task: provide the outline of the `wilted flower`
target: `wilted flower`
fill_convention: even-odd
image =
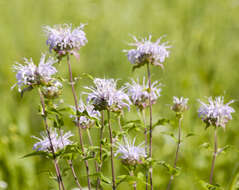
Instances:
[[[171,46],[167,46],[167,42],[165,43],[160,44],[160,42],[162,38],[160,38],[155,42],[151,42],[151,34],[147,40],[147,38],[143,39],[142,38],[140,42],[134,35],[133,38],[136,41],[133,43],[128,44],[132,46],[136,46],[135,49],[125,50],[123,51],[126,52],[127,52],[128,59],[131,63],[137,65],[134,67],[139,67],[144,65],[145,64],[150,64],[159,66],[163,67],[163,63],[168,56],[169,58],[169,53],[168,48],[172,47]]]
[[[72,143],[73,142],[68,139],[74,135],[70,132],[70,131],[64,134],[63,134],[63,130],[59,131],[62,133],[62,135],[59,135],[56,130],[50,130],[50,135],[51,141],[55,152],[56,151],[63,149],[66,146],[72,144]],[[51,144],[48,136],[46,132],[42,132],[41,134],[41,138],[39,138],[34,136],[32,137],[36,139],[40,142],[35,143],[33,147],[34,150],[39,151],[51,152]]]
[[[118,148],[115,154],[115,156],[119,155],[119,158],[122,159],[123,163],[130,165],[134,165],[142,163],[143,160],[146,156],[145,149],[142,147],[143,143],[137,146],[135,146],[135,137],[132,141],[126,138],[124,138],[124,143],[117,143],[117,148]]]
[[[92,102],[93,106],[94,104],[95,109],[100,111],[102,110],[106,110],[117,111],[115,112],[121,111],[124,107],[128,107],[129,110],[131,101],[130,100],[127,94],[125,93],[123,88],[119,89],[117,89],[117,82],[113,79],[103,79],[95,78],[94,81],[94,87],[84,87],[92,92],[89,93],[85,93],[88,94],[87,102]]]
[[[187,106],[188,100],[188,98],[179,97],[181,98],[179,98],[174,96],[173,99],[173,106],[171,108],[172,110],[178,113],[181,113],[187,110],[188,108],[188,104]]]
[[[62,89],[63,87],[61,83],[57,80],[53,81],[49,86],[44,86],[43,89],[43,93],[45,97],[50,99],[52,98],[56,98],[62,93]]]
[[[78,108],[79,113],[81,113],[84,115],[80,116],[79,117],[79,123],[81,127],[81,128],[85,129],[83,128],[88,128],[94,124],[95,122],[95,120],[99,120],[101,115],[99,111],[95,110],[93,105],[87,104],[86,106],[83,102],[81,98],[79,105],[79,110]],[[71,117],[73,117],[75,122],[77,122],[77,117],[75,115],[71,115]],[[72,108],[75,110],[75,109],[73,106]]]
[[[219,127],[219,126],[225,128],[229,120],[233,120],[232,119],[231,113],[233,113],[236,111],[231,107],[229,105],[234,102],[233,100],[229,102],[226,104],[224,104],[224,97],[217,97],[213,100],[212,96],[208,98],[209,104],[206,104],[202,102],[199,100],[199,101],[201,104],[201,106],[198,111],[199,115],[200,118],[209,126],[211,125]]]
[[[42,54],[39,65],[35,65],[32,59],[33,58],[29,59],[24,58],[24,65],[17,63],[13,67],[15,72],[17,73],[16,76],[18,88],[21,93],[22,89],[23,88],[27,87],[31,87],[34,85],[46,84],[47,83],[51,80],[52,80],[52,75],[54,75],[57,71],[55,67],[53,65],[56,61],[51,57],[49,57],[46,61],[46,55],[44,54]],[[15,86],[16,85],[12,86],[15,87]]]
[[[83,24],[82,24],[74,29],[72,29],[72,24],[64,24],[62,25],[56,25],[52,27],[48,26],[44,26],[44,30],[47,36],[47,40],[46,42],[49,47],[50,52],[53,49],[59,56],[63,56],[67,54],[68,53],[77,54],[76,50],[78,50],[88,42],[86,36],[85,32],[83,30],[85,25]]]
[[[134,105],[136,105],[139,109],[143,109],[148,106],[149,106],[149,95],[150,95],[149,91],[149,87],[148,83],[149,82],[145,83],[145,78],[143,78],[143,81],[142,86],[139,82],[139,80],[137,80],[137,82],[132,79],[132,83],[126,83],[126,85],[125,85],[128,91],[127,93]],[[157,81],[155,81],[151,86],[151,102],[152,104],[156,103],[156,100],[160,97],[161,87],[160,89],[161,84]]]

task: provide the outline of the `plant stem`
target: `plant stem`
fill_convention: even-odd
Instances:
[[[102,142],[103,138],[104,126],[104,111],[102,111],[101,114],[101,122],[100,137],[100,163],[98,171],[101,172],[102,166],[102,161],[103,163],[102,158]],[[100,178],[101,177],[98,177],[97,182],[97,188],[99,188],[101,183]]]
[[[134,181],[133,186],[134,190],[137,190],[137,183],[135,182]],[[134,176],[134,171],[132,169],[130,172],[130,176],[134,177],[132,176]]]
[[[174,168],[176,168],[178,159],[180,146],[181,142],[181,127],[182,119],[181,115],[179,119],[178,130],[178,140],[177,145],[176,154],[174,162]],[[167,188],[167,190],[169,190],[171,186],[172,181],[174,178],[173,174],[172,176],[171,174],[170,178]]]
[[[109,132],[110,136],[110,145],[111,157],[111,161],[112,177],[112,186],[113,190],[116,190],[115,180],[114,167],[114,163],[113,156],[114,158],[113,151],[113,142],[112,131],[111,126],[110,115],[110,111],[108,110],[107,109],[108,117]]]
[[[149,156],[152,160],[152,109],[151,94],[152,89],[151,88],[151,76],[149,62],[147,65],[148,78],[149,92],[150,92],[149,95],[149,102],[150,118],[150,123],[149,128],[150,126],[149,133]],[[151,190],[153,190],[153,183],[152,176],[153,170],[152,165],[151,163],[149,171],[150,175],[150,185]]]
[[[82,188],[80,184],[76,175],[72,161],[73,160],[68,160],[68,163],[72,171],[72,174],[76,183],[77,184],[79,189],[82,190]]]
[[[123,129],[122,128],[120,118],[121,120],[121,115],[119,115],[118,118],[118,123],[120,130],[120,131],[123,135]],[[123,137],[124,145],[126,142],[126,138],[124,134]]]
[[[208,183],[212,184],[213,182],[213,176],[215,165],[216,158],[217,154],[217,150],[218,146],[217,143],[218,145],[217,140],[217,130],[215,127],[214,136],[214,151],[213,156],[211,169],[210,176],[210,182]]]
[[[144,108],[141,112],[143,120],[144,125],[144,129],[145,143],[145,154],[148,155],[148,140],[147,133],[148,131],[146,123],[145,111]],[[146,187],[145,185],[146,190],[148,189],[148,172],[147,167],[145,173]]]
[[[89,129],[85,129],[87,130],[88,139],[91,146],[93,147],[93,143]],[[94,161],[95,165],[95,169],[98,174],[99,169],[97,168],[99,168],[96,160]],[[95,159],[95,152],[93,152],[93,156]],[[98,190],[98,186],[96,186],[96,190]]]
[[[51,139],[49,127],[47,121],[46,111],[45,106],[44,97],[39,87],[38,89],[40,98],[41,106],[42,104],[42,108],[43,114],[42,112],[44,124],[50,144],[50,148],[53,156],[54,164],[57,176],[57,178],[59,189],[60,190],[62,189],[65,190],[65,189],[62,178],[59,167],[55,153],[52,141]]]
[[[76,112],[76,116],[79,108],[78,105],[77,98],[75,90],[73,78],[72,73],[71,67],[69,54],[67,54],[67,61],[69,74],[70,84],[71,84],[72,92],[74,100]],[[78,131],[80,139],[80,143],[83,156],[85,156],[85,153],[83,140],[82,133],[79,121],[79,117],[77,115],[77,123]],[[84,160],[85,165],[86,169],[87,179],[88,185],[88,189],[91,190],[91,185],[90,181],[89,168],[88,161],[86,160]]]

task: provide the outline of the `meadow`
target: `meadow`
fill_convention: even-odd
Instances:
[[[57,189],[57,184],[52,178],[53,167],[51,162],[42,156],[36,157],[22,158],[32,151],[32,146],[37,141],[30,136],[38,136],[43,127],[42,119],[38,113],[39,98],[37,92],[25,93],[22,98],[17,90],[10,88],[17,82],[12,67],[15,62],[22,62],[23,57],[31,57],[35,60],[39,60],[42,52],[49,52],[46,43],[46,38],[42,30],[42,26],[66,23],[71,23],[75,26],[86,23],[85,30],[88,42],[80,51],[80,61],[72,57],[72,70],[74,76],[81,76],[76,86],[77,95],[80,96],[84,86],[89,85],[93,82],[82,73],[87,73],[95,77],[120,79],[117,83],[122,84],[133,78],[142,77],[147,74],[145,69],[140,68],[133,72],[132,67],[122,49],[129,49],[127,42],[132,42],[132,36],[143,37],[152,35],[153,40],[165,35],[163,39],[171,44],[170,56],[166,61],[164,70],[157,67],[152,68],[152,80],[159,80],[163,84],[161,95],[156,105],[153,106],[153,122],[164,117],[172,122],[155,127],[153,133],[153,158],[173,165],[176,144],[172,137],[177,135],[177,126],[174,113],[170,108],[174,96],[181,96],[189,98],[189,109],[185,112],[182,124],[182,136],[190,136],[182,141],[178,165],[180,173],[173,181],[172,189],[183,190],[191,189],[196,190],[206,189],[202,184],[202,180],[209,181],[213,144],[213,128],[205,129],[205,125],[198,116],[197,111],[200,105],[197,99],[204,100],[211,96],[225,96],[225,101],[236,100],[231,105],[236,111],[225,129],[218,129],[219,148],[228,145],[228,149],[218,156],[215,169],[214,180],[225,190],[239,190],[239,165],[238,161],[239,153],[238,125],[239,65],[239,25],[238,21],[239,11],[239,0],[199,0],[183,0],[179,1],[171,0],[117,0],[43,0],[39,1],[27,0],[0,0],[0,104],[0,181],[5,181],[8,185],[7,190]],[[165,167],[159,165],[154,168],[154,189],[166,189],[170,175]],[[68,167],[62,162],[63,176],[67,189],[72,189],[76,186],[70,175]],[[76,163],[77,175],[85,188],[87,184],[83,163]],[[69,84],[65,89],[62,96],[66,105],[73,105],[73,100]],[[78,131],[66,114],[64,122],[64,130]],[[125,170],[116,159],[115,163],[117,173],[123,175]],[[68,73],[63,63],[57,67],[66,79],[68,77]],[[127,119],[138,119],[137,115],[126,111]],[[117,189],[131,189],[127,182],[123,182]],[[103,168],[110,177],[110,163]],[[93,139],[98,136],[97,130],[92,130]],[[133,133],[139,141],[145,137]],[[113,128],[117,128],[117,124],[113,122]],[[90,161],[90,168],[95,164]],[[75,135],[74,140],[79,139]]]

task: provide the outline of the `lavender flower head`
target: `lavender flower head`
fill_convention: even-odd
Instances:
[[[73,54],[88,42],[85,32],[83,31],[85,24],[81,24],[81,25],[73,29],[71,24],[65,24],[61,25],[56,25],[52,27],[48,26],[44,26],[44,32],[45,32],[47,36],[47,40],[46,42],[49,47],[50,53],[53,50],[60,55],[64,56],[68,53],[73,53]]]
[[[94,106],[89,104],[85,105],[81,98],[80,100],[79,107],[78,111],[83,114],[83,115],[79,117],[79,123],[81,127],[83,129],[91,127],[95,122],[95,120],[99,120],[101,116],[100,112],[94,109]],[[77,117],[75,115],[71,115],[72,118],[74,118],[74,121],[77,122]],[[75,110],[75,109],[73,106],[72,108]]]
[[[135,137],[132,142],[130,139],[124,138],[124,143],[120,143],[118,142],[116,146],[118,148],[115,154],[115,156],[119,155],[119,157],[117,157],[123,161],[123,163],[124,163],[128,165],[134,165],[142,163],[143,160],[146,156],[145,149],[142,147],[143,143],[137,146],[135,144]]]
[[[182,113],[188,109],[188,104],[187,106],[188,102],[188,98],[179,97],[181,98],[179,98],[174,96],[173,99],[173,106],[170,108],[177,113]]]
[[[22,88],[28,87],[32,87],[34,85],[38,85],[44,83],[48,83],[51,79],[52,81],[52,75],[54,75],[57,71],[55,67],[52,65],[57,62],[51,57],[49,57],[46,61],[46,55],[44,54],[42,54],[39,65],[38,66],[34,64],[32,58],[28,59],[24,58],[24,64],[16,63],[17,64],[13,66],[14,71],[16,72],[16,76],[17,82],[13,87],[16,87],[14,86],[18,85],[19,92],[23,91],[22,90]]]
[[[91,91],[92,92],[86,93],[88,96],[87,101],[92,103],[93,104],[95,109],[100,111],[103,110],[110,110],[114,112],[116,112],[120,111],[125,107],[130,108],[130,104],[131,104],[130,100],[128,96],[124,91],[124,88],[118,89],[117,88],[117,82],[113,79],[105,79],[95,78],[94,81],[94,86],[88,87],[84,87],[87,89]]]
[[[126,83],[125,86],[127,89],[128,90],[127,93],[134,105],[136,105],[139,109],[143,109],[148,106],[149,106],[149,95],[150,95],[149,91],[149,87],[148,83],[149,82],[145,83],[145,78],[143,78],[143,81],[142,86],[139,82],[139,80],[137,80],[137,82],[132,79],[132,83]],[[160,97],[161,87],[160,89],[161,84],[157,81],[155,81],[151,86],[151,100],[152,104],[156,103],[157,99]]]
[[[56,130],[51,130],[50,133],[51,140],[53,147],[54,151],[57,151],[63,149],[65,146],[70,145],[74,142],[68,139],[74,135],[70,132],[70,131],[64,134],[63,134],[63,130],[60,131],[61,134],[62,132],[62,135],[59,135]],[[38,151],[51,152],[51,144],[47,134],[45,133],[47,132],[42,132],[41,134],[41,138],[39,138],[34,136],[32,137],[36,139],[40,142],[35,143],[33,147],[33,151],[34,150]]]
[[[162,64],[165,60],[165,59],[169,57],[170,52],[167,50],[172,47],[170,46],[169,45],[168,47],[167,42],[163,43],[160,44],[162,37],[160,38],[155,42],[151,42],[152,35],[151,37],[151,34],[147,40],[147,38],[143,39],[142,38],[140,42],[134,35],[133,38],[136,41],[133,43],[128,44],[131,46],[135,46],[135,49],[125,50],[123,51],[126,52],[127,52],[128,59],[132,64],[136,65],[135,68],[138,67],[142,66],[145,64],[150,64],[163,67],[163,64]]]
[[[45,97],[50,99],[57,98],[62,92],[63,85],[57,80],[56,80],[52,82],[51,83],[49,86],[44,86],[43,89],[43,93]]]
[[[224,103],[224,97],[220,97],[220,96],[214,99],[211,97],[208,98],[208,104],[204,103],[199,100],[199,101],[201,104],[201,106],[198,111],[199,115],[199,116],[207,125],[208,126],[212,125],[218,127],[223,127],[225,130],[226,125],[230,119],[231,121],[232,119],[231,113],[233,113],[236,111],[231,107],[229,105],[234,102],[233,100],[225,104]]]

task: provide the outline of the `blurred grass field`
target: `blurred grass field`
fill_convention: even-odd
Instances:
[[[219,156],[216,163],[215,181],[221,185],[224,189],[235,190],[239,187],[231,189],[231,184],[239,171],[239,145],[238,116],[239,106],[238,102],[239,90],[238,86],[239,82],[239,0],[182,0],[178,1],[174,0],[72,0],[42,0],[38,1],[30,0],[0,0],[0,116],[0,179],[8,183],[8,190],[34,190],[55,189],[55,181],[49,180],[48,167],[52,168],[51,163],[45,159],[38,157],[22,159],[22,156],[32,151],[33,140],[32,135],[38,136],[39,132],[43,129],[41,119],[37,114],[38,96],[33,93],[26,93],[22,99],[16,89],[11,91],[11,87],[15,82],[15,75],[12,71],[12,66],[16,61],[21,62],[23,57],[32,57],[35,61],[39,60],[41,52],[48,52],[41,26],[65,23],[72,23],[76,26],[82,23],[88,23],[85,29],[89,43],[80,50],[81,58],[79,63],[74,59],[73,71],[75,76],[84,73],[88,73],[96,77],[121,78],[123,83],[133,77],[144,77],[145,69],[141,68],[133,72],[130,64],[122,50],[129,48],[127,42],[132,41],[131,34],[141,38],[152,34],[154,40],[161,36],[166,34],[165,41],[169,41],[172,46],[170,56],[163,71],[155,66],[152,70],[154,80],[159,80],[164,84],[161,98],[153,108],[155,121],[158,117],[164,117],[174,120],[174,115],[169,108],[173,96],[180,96],[189,97],[190,110],[185,114],[183,125],[183,134],[194,133],[196,135],[187,139],[182,143],[178,166],[182,168],[181,173],[174,181],[173,189],[182,190],[192,189],[197,190],[203,189],[198,183],[198,179],[208,180],[211,161],[211,153],[207,150],[199,147],[206,142],[212,143],[212,129],[204,130],[204,126],[198,117],[196,112],[199,106],[198,98],[205,100],[205,97],[210,96],[224,95],[226,100],[233,99],[237,101],[232,105],[237,112],[233,115],[234,119],[230,122],[226,131],[220,130],[219,135],[219,146],[231,145],[231,149],[225,154]],[[162,134],[162,130],[177,133],[177,127],[164,126],[154,129],[154,157],[172,164],[176,146],[171,138]],[[154,170],[154,189],[165,189],[169,178],[165,169],[160,166]],[[66,104],[73,103],[70,92],[70,87],[64,95]],[[68,189],[76,187],[68,174],[65,178]],[[79,94],[84,85],[89,84],[90,80],[82,80],[77,89]],[[75,130],[71,122],[66,120],[66,129]],[[60,68],[67,78],[66,66],[62,64]],[[118,189],[129,189],[128,185],[124,183]],[[82,176],[84,175],[84,167],[78,163]],[[119,173],[123,174],[124,170],[117,167]],[[106,167],[105,172],[109,171],[110,167]],[[80,177],[81,182],[84,177]]]

